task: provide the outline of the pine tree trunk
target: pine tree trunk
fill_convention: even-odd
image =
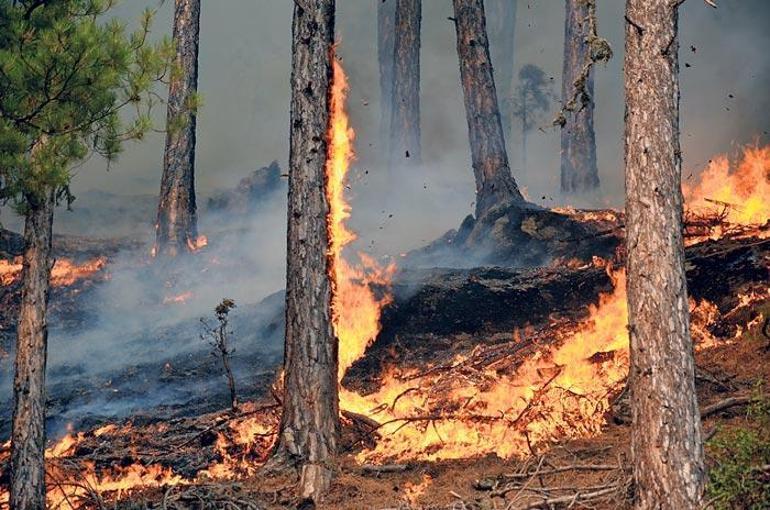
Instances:
[[[592,66],[584,83],[577,83],[579,97],[574,112],[565,111],[565,122],[561,129],[561,192],[566,193],[583,193],[599,188],[599,181],[596,156],[596,146],[593,122],[594,102],[593,98],[594,88],[593,68]],[[562,90],[562,104],[566,104],[576,95],[576,81],[580,81],[582,70],[590,61],[590,46],[588,42],[590,31],[588,2],[584,0],[566,0],[566,9]]]
[[[328,144],[330,93],[334,36],[335,0],[304,0],[295,4],[293,26],[289,182],[285,350],[283,415],[276,455],[301,469],[300,496],[316,500],[329,487],[340,432],[337,378],[338,356],[338,343],[332,329],[329,245],[327,222],[329,207],[325,186]]]
[[[374,0],[377,4],[378,32],[378,53],[380,96],[380,150],[383,157],[388,154],[390,127],[389,129],[392,113],[393,87],[394,75],[394,56],[395,18],[396,0]]]
[[[679,144],[678,13],[671,0],[628,0],[626,10],[625,94],[626,100],[625,156],[626,174],[626,247],[628,255],[628,293],[631,364],[629,379],[633,420],[631,442],[636,488],[636,509],[679,508],[699,508],[704,482],[704,469],[700,417],[695,390],[693,348],[690,333],[682,231],[681,157]]]
[[[495,81],[501,116],[501,120],[506,147],[509,148],[512,140],[512,103],[514,91],[513,84],[515,61],[515,32],[517,5],[517,0],[486,0],[485,5],[488,23],[491,59],[495,72]]]
[[[487,40],[485,14],[482,0],[453,0],[459,62],[471,151],[476,188],[476,217],[480,218],[495,206],[513,201],[524,201],[511,174],[506,150]]]
[[[197,92],[200,15],[200,0],[175,0],[173,39],[176,46],[176,62],[180,70],[170,80],[167,112],[167,134],[156,229],[156,255],[173,256],[195,248],[197,243],[197,212],[194,179],[194,172],[196,137],[196,117],[194,97]]]
[[[421,19],[421,0],[396,0],[394,50],[393,84],[391,105],[392,109],[390,128],[390,167],[399,167],[419,165],[421,161],[420,116],[420,41]]]
[[[45,469],[44,462],[45,440],[45,378],[47,351],[47,322],[46,318],[50,280],[53,211],[55,203],[52,191],[40,199],[31,198],[25,221],[21,303],[17,334],[14,386],[14,404],[11,445],[11,470],[10,507],[15,510],[42,510],[45,506]]]

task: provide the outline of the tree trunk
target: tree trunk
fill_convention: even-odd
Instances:
[[[578,94],[575,111],[565,111],[565,121],[561,128],[561,193],[582,193],[597,189],[599,185],[599,181],[596,156],[596,146],[593,122],[594,102],[593,98],[594,88],[593,69],[592,65],[584,82],[581,75],[585,65],[590,65],[591,59],[588,37],[590,36],[589,5],[586,0],[566,0],[566,9],[562,90],[562,104],[566,105]]]
[[[626,174],[626,227],[629,323],[631,346],[631,367],[629,376],[633,421],[631,437],[636,487],[636,509],[677,508],[699,508],[704,484],[704,469],[700,419],[695,390],[693,348],[690,333],[682,231],[681,157],[679,144],[678,13],[671,0],[627,0],[626,12],[625,92],[626,96],[625,158]]]
[[[327,225],[329,206],[325,185],[328,144],[330,95],[334,36],[335,0],[306,0],[295,3],[293,25],[289,181],[285,351],[283,414],[276,456],[297,466],[301,469],[300,497],[317,499],[329,486],[340,432],[337,377],[338,357],[338,342],[332,328],[329,244]]]
[[[195,96],[197,92],[200,13],[200,0],[175,0],[173,39],[176,46],[176,62],[180,72],[173,74],[170,82],[167,111],[167,132],[163,171],[156,228],[156,255],[174,256],[185,251],[193,251],[197,246],[197,212],[194,179],[194,172],[196,137],[196,113]]]
[[[396,0],[392,99],[391,103],[392,111],[390,127],[390,167],[398,167],[419,165],[421,161],[420,120],[420,39],[421,17],[421,0]]]
[[[31,198],[25,222],[21,305],[17,333],[14,386],[14,404],[11,446],[11,470],[10,507],[15,510],[42,510],[45,506],[45,468],[44,463],[45,441],[45,376],[47,352],[47,322],[46,318],[50,280],[53,213],[55,202],[53,192],[49,192],[40,199]]]
[[[486,9],[489,14],[489,35],[491,60],[495,70],[495,81],[500,109],[504,138],[509,148],[512,140],[512,103],[514,91],[513,82],[515,63],[515,32],[517,5],[517,0],[487,0],[485,4]]]
[[[512,201],[524,201],[511,174],[506,150],[487,40],[485,14],[482,0],[453,0],[457,42],[457,49],[460,65],[460,71],[476,187],[476,217],[479,218],[495,206]]]
[[[396,0],[375,0],[377,4],[378,36],[378,56],[380,91],[380,153],[386,157],[389,153],[389,144],[390,124],[392,113],[394,70],[394,49]]]

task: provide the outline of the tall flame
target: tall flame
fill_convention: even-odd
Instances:
[[[372,284],[387,286],[395,266],[381,267],[370,257],[359,253],[360,266],[354,266],[343,257],[343,250],[356,239],[356,234],[348,228],[346,223],[351,213],[351,208],[345,197],[346,182],[351,163],[355,158],[353,143],[356,134],[350,125],[345,104],[349,88],[347,77],[338,59],[333,59],[333,75],[330,104],[329,155],[326,168],[326,193],[329,204],[329,215],[327,221],[329,241],[330,275],[333,293],[332,306],[332,320],[335,333],[339,340],[339,365],[338,376],[341,380],[346,371],[356,359],[360,358],[379,332],[381,310],[391,299],[389,294],[375,295]]]

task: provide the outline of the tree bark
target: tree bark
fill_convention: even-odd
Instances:
[[[10,508],[17,510],[43,510],[46,498],[44,457],[45,451],[45,376],[47,353],[47,322],[46,318],[50,280],[53,212],[55,203],[53,192],[48,192],[42,198],[30,197],[25,222],[21,304],[17,333],[14,386],[14,404],[11,445],[11,469]]]
[[[197,246],[197,213],[194,178],[196,135],[196,119],[195,96],[197,92],[200,15],[200,0],[175,0],[173,39],[176,46],[176,62],[180,71],[172,76],[169,87],[167,114],[167,131],[164,161],[156,228],[156,256],[175,256],[180,253],[194,250]]]
[[[378,36],[378,53],[380,96],[380,146],[381,154],[386,157],[389,153],[389,144],[390,124],[392,113],[393,87],[394,76],[395,20],[396,0],[375,0],[377,4]]]
[[[511,174],[506,150],[487,40],[484,8],[482,0],[453,0],[459,62],[472,158],[472,163],[476,185],[476,217],[480,218],[495,206],[512,201],[524,201]]]
[[[636,488],[636,509],[679,508],[700,508],[704,482],[704,467],[700,417],[695,389],[693,348],[690,332],[682,231],[681,155],[679,142],[678,13],[671,0],[628,0],[626,6],[625,92],[626,96],[625,158],[626,176],[626,227],[629,323],[631,346],[631,365],[629,377],[633,421],[631,442]]]
[[[332,328],[329,242],[327,221],[329,206],[325,185],[329,144],[330,112],[335,4],[334,0],[307,0],[295,3],[293,23],[288,220],[286,311],[283,414],[276,456],[300,467],[300,497],[318,499],[330,483],[340,431],[337,377],[338,357],[338,341]]]
[[[396,0],[395,21],[393,82],[391,106],[392,110],[390,128],[390,167],[414,166],[421,164],[420,111],[420,40],[421,18],[421,0]]]
[[[485,4],[488,13],[490,50],[491,60],[495,70],[495,81],[500,109],[501,120],[506,147],[510,148],[512,137],[512,104],[514,91],[513,82],[515,63],[515,31],[517,7],[517,0],[487,0]]]
[[[566,0],[566,9],[562,90],[562,103],[567,104],[576,94],[581,98],[573,111],[565,111],[565,121],[561,128],[561,191],[567,194],[588,192],[599,188],[599,181],[596,154],[596,146],[593,120],[594,102],[593,97],[594,89],[593,66],[584,81],[581,74],[585,66],[591,63],[589,4],[586,0]]]

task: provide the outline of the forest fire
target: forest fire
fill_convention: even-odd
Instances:
[[[710,161],[708,166],[700,175],[697,183],[683,182],[683,189],[688,217],[688,225],[694,231],[688,240],[690,244],[708,239],[714,240],[726,235],[737,236],[752,236],[763,238],[770,236],[770,232],[767,228],[770,217],[770,201],[766,200],[770,192],[770,146],[748,146],[743,148],[742,156],[736,168],[732,172],[729,158],[725,155],[721,155]]]
[[[73,285],[76,281],[90,276],[102,270],[105,266],[107,262],[106,257],[98,257],[80,264],[76,263],[69,259],[57,259],[51,271],[51,285],[54,287],[60,287]],[[0,260],[0,286],[7,286],[21,277],[22,265],[21,257],[18,257],[12,261]]]
[[[329,239],[330,275],[333,288],[332,312],[334,329],[339,339],[339,378],[341,379],[354,361],[362,356],[379,331],[379,323],[382,307],[390,302],[390,296],[386,293],[379,297],[372,291],[372,285],[387,286],[396,267],[392,264],[382,269],[371,257],[359,253],[361,266],[357,267],[348,262],[342,255],[344,248],[356,239],[356,234],[347,227],[346,220],[350,217],[351,209],[345,197],[345,185],[350,165],[355,157],[353,146],[354,130],[350,127],[345,103],[348,90],[347,78],[340,63],[333,58],[333,76],[330,113],[329,154],[326,170],[326,191],[330,209],[327,224]]]

